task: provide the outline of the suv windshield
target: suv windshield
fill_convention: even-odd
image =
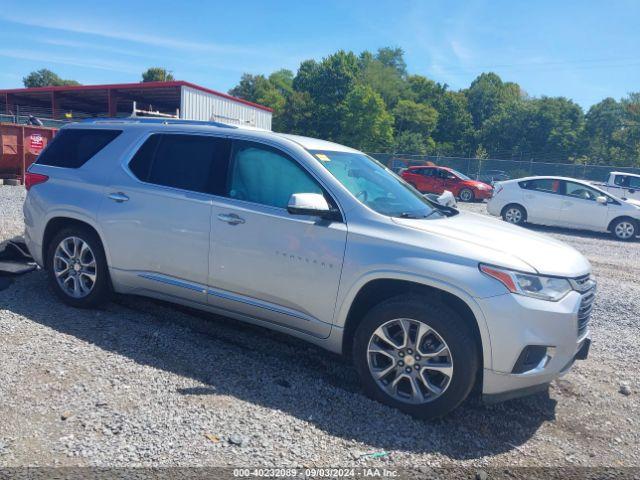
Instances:
[[[405,182],[376,160],[362,153],[323,151],[314,150],[310,153],[343,185],[364,205],[381,214],[395,217],[414,218],[424,218],[433,214],[441,216],[440,212],[434,208],[432,204]]]

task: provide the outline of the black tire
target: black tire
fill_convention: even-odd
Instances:
[[[474,191],[468,188],[464,188],[460,190],[459,195],[459,199],[462,201],[469,202],[473,202],[475,199]]]
[[[397,296],[382,302],[370,310],[365,316],[355,332],[353,343],[353,362],[359,374],[364,391],[370,397],[382,403],[399,409],[415,417],[423,419],[431,419],[443,416],[458,406],[467,398],[473,387],[480,367],[478,350],[472,329],[457,312],[443,303],[436,297],[429,297],[413,294],[406,294]],[[370,339],[376,329],[391,319],[406,318],[423,322],[436,331],[449,347],[453,361],[454,370],[447,388],[441,395],[426,403],[418,404],[405,403],[386,393],[373,377],[369,369],[368,360],[368,347]]]
[[[520,226],[526,223],[527,215],[526,210],[521,206],[517,204],[509,204],[502,209],[501,216],[503,220],[509,223]],[[518,215],[515,215],[515,212],[518,212]]]
[[[46,267],[51,287],[59,298],[68,305],[78,308],[93,308],[105,303],[109,300],[111,292],[111,286],[105,253],[100,239],[94,231],[87,227],[79,226],[73,226],[62,229],[53,236],[47,247]],[[89,294],[80,298],[75,298],[71,296],[59,285],[54,272],[54,258],[56,249],[63,240],[69,237],[77,237],[87,243],[94,255],[96,265],[95,270],[96,274],[96,278],[92,288]]]
[[[635,239],[638,234],[638,222],[632,218],[626,217],[623,217],[616,219],[612,222],[610,231],[614,238],[621,241],[631,241]]]

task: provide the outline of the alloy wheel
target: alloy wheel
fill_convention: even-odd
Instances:
[[[632,237],[635,233],[635,226],[631,222],[625,221],[620,221],[615,227],[615,234],[618,238],[623,239],[628,239]]]
[[[447,390],[453,376],[453,359],[449,347],[440,334],[424,322],[413,319],[400,318],[385,322],[373,332],[368,343],[367,354],[368,367],[372,377],[383,391],[396,400],[410,404],[421,404],[430,402],[441,396]]]
[[[460,198],[461,200],[466,202],[470,201],[473,197],[473,193],[469,190],[467,189],[463,189],[460,193]]]
[[[95,285],[97,272],[96,261],[93,251],[85,241],[78,237],[73,236],[65,238],[59,243],[54,253],[53,268],[57,283],[66,294],[74,298],[83,298],[90,294]]]
[[[518,224],[521,223],[522,219],[522,213],[520,209],[513,207],[508,209],[507,209],[505,213],[505,220],[510,223],[514,224]]]

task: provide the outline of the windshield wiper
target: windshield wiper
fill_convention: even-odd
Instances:
[[[437,212],[440,213],[439,211],[434,209],[432,211],[425,215],[418,215],[413,213],[407,212],[403,212],[399,214],[400,219],[401,218],[414,219],[424,219],[429,217],[435,213]]]

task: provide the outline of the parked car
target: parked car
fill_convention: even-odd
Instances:
[[[449,190],[459,199],[466,202],[487,199],[492,196],[493,188],[489,185],[485,183],[471,179],[465,175],[450,168],[437,166],[417,166],[408,168],[402,172],[401,176],[418,190],[424,193],[433,193],[440,194],[445,190]]]
[[[152,297],[216,313],[290,334],[352,358],[366,393],[377,400],[422,418],[440,417],[459,405],[476,386],[487,401],[497,401],[545,389],[550,381],[567,371],[575,359],[586,358],[590,346],[588,322],[596,291],[590,265],[580,253],[560,241],[491,219],[431,202],[382,165],[357,150],[321,140],[211,123],[129,120],[93,120],[64,126],[26,175],[25,237],[33,257],[46,270],[54,292],[70,306],[88,308],[107,301],[111,291]]]
[[[496,182],[509,180],[510,176],[506,172],[498,170],[487,170],[477,175],[477,180],[487,184],[492,185]]]
[[[537,224],[565,227],[611,233],[616,239],[628,241],[636,237],[639,233],[640,207],[624,201],[584,181],[561,177],[529,177],[496,184],[494,195],[487,205],[488,212],[495,216],[501,216],[507,222],[520,225],[526,222]]]
[[[624,200],[633,200],[640,201],[640,174],[634,174],[623,172],[611,172],[605,183],[597,183],[593,182],[592,184]]]

